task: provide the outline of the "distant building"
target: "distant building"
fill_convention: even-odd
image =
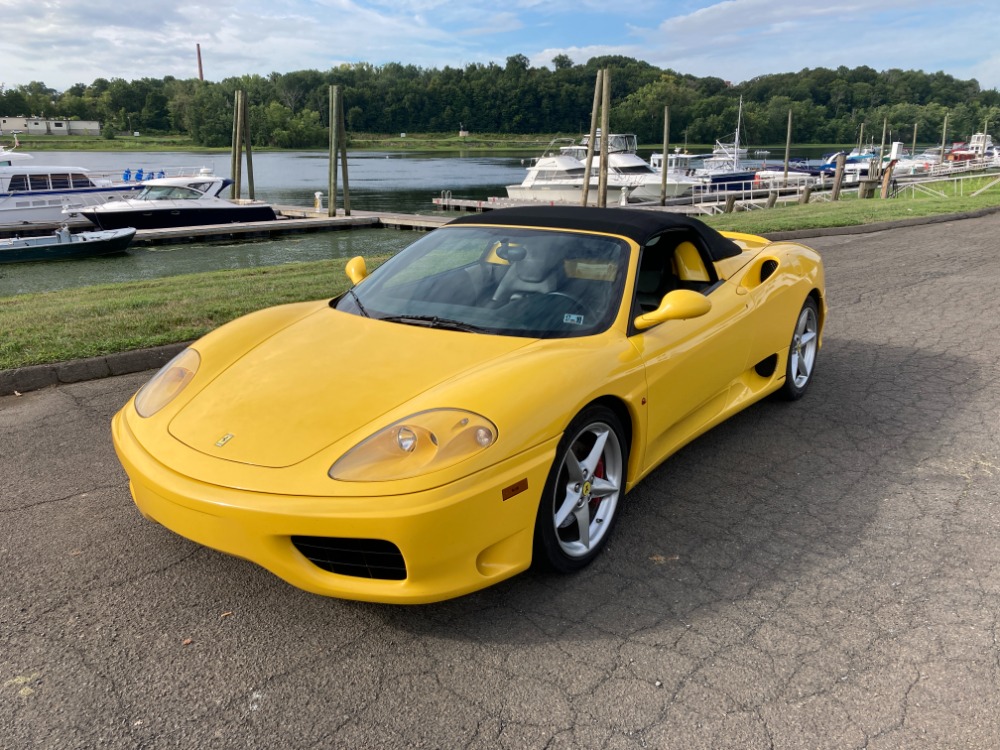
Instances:
[[[33,135],[101,135],[100,121],[82,120],[49,119],[17,117],[0,117],[0,134],[23,133]]]

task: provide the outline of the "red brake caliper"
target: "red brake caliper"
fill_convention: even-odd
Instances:
[[[606,478],[606,473],[603,455],[599,460],[596,466],[593,474],[593,478],[599,478],[603,479]],[[590,500],[590,507],[595,510],[598,508],[601,502],[601,498],[592,496]]]

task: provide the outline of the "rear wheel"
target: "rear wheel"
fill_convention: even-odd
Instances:
[[[818,308],[814,298],[808,297],[799,314],[793,334],[787,360],[785,382],[781,391],[782,396],[788,400],[797,400],[803,396],[813,376],[819,344]]]
[[[617,516],[619,502],[625,491],[627,468],[627,445],[621,423],[613,411],[603,406],[592,406],[584,410],[571,422],[561,441],[540,502],[535,528],[535,559],[551,568],[561,572],[571,572],[583,568],[595,558],[608,539]]]

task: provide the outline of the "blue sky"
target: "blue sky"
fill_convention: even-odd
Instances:
[[[475,0],[153,0],[0,0],[0,82],[8,87],[36,80],[58,90],[99,78],[196,77],[196,44],[201,44],[206,79],[217,81],[230,76],[327,68],[350,62],[396,62],[434,68],[503,61],[510,55],[523,54],[536,66],[550,66],[554,56],[564,54],[579,63],[601,54],[621,54],[697,76],[716,76],[736,83],[764,74],[843,65],[942,71],[961,79],[976,78],[984,88],[1000,88],[1000,14],[996,0],[964,0],[960,3],[920,0],[881,0],[876,4],[853,0],[660,0],[511,0],[488,2]]]

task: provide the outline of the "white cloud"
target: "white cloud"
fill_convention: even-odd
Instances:
[[[625,55],[685,73],[740,81],[766,73],[795,71],[803,68],[869,65],[879,70],[893,67],[943,71],[960,78],[976,77],[986,89],[1000,86],[1000,64],[995,52],[995,23],[977,23],[974,19],[995,19],[994,0],[966,0],[961,8],[935,0],[884,0],[876,5],[855,0],[828,0],[821,5],[794,0],[634,0],[619,7],[605,0],[508,0],[503,5],[483,0],[189,0],[129,3],[118,0],[52,0],[18,3],[0,0],[0,52],[5,62],[0,78],[8,87],[36,79],[58,89],[97,78],[196,77],[195,43],[201,43],[206,77],[213,80],[242,75],[310,69],[325,70],[344,61],[398,62],[426,67],[460,66],[469,62],[499,62],[514,54],[524,54],[536,65],[550,65],[553,57],[563,53],[579,64],[598,55]]]
[[[684,15],[665,18],[652,30],[631,25],[630,30],[642,43],[646,60],[656,65],[699,75],[712,75],[737,82],[767,73],[792,72],[806,68],[868,65],[879,70],[893,68],[933,70],[943,69],[959,78],[973,77],[973,70],[992,70],[983,60],[984,53],[993,49],[995,32],[986,24],[969,23],[972,17],[993,17],[992,3],[981,0],[965,3],[961,11],[939,0],[885,0],[875,5],[847,0],[836,0],[814,5],[795,0],[726,0],[711,4]],[[994,73],[980,81],[992,88],[1000,83],[1000,77]]]

